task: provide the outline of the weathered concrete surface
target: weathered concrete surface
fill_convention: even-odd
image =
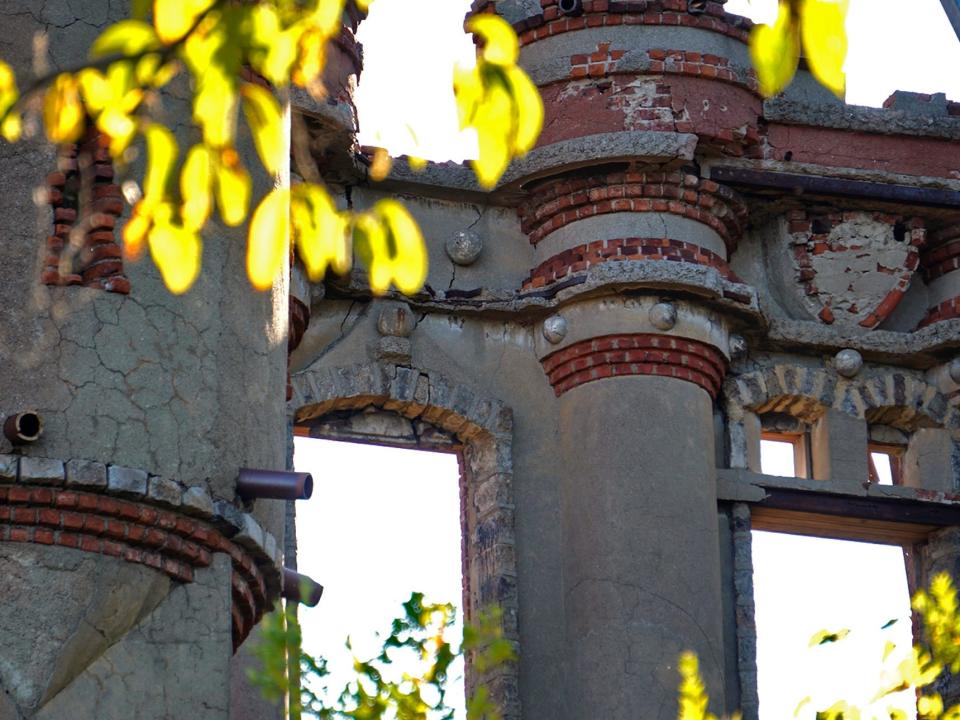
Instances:
[[[159,720],[188,716],[200,720],[228,720],[230,699],[230,657],[232,653],[230,622],[230,559],[224,555],[216,555],[210,568],[198,571],[194,582],[174,588],[166,599],[42,708],[36,715],[37,720],[58,720],[67,717],[125,720],[130,717]]]
[[[149,568],[66,548],[39,547],[17,543],[0,543],[0,575],[5,579],[0,585],[0,636],[5,638],[0,647],[0,682],[11,704],[27,715],[62,689],[163,600],[169,590],[170,583],[167,577]],[[16,642],[17,638],[29,638],[29,642]]]

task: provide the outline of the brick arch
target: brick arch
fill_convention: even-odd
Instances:
[[[509,407],[439,373],[386,364],[369,363],[335,368],[310,368],[291,376],[292,397],[288,405],[294,423],[300,424],[352,410],[359,413],[371,407],[393,412],[406,418],[423,420],[453,435],[461,443],[464,497],[465,577],[465,616],[469,619],[488,606],[497,605],[502,609],[501,631],[519,653],[517,578],[514,532],[514,506],[512,488],[512,413]],[[506,665],[484,680],[504,720],[520,720],[517,663]]]

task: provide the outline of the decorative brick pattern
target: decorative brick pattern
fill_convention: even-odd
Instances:
[[[79,143],[61,146],[58,159],[58,170],[47,177],[49,201],[53,209],[54,223],[52,234],[47,238],[47,257],[40,281],[48,285],[80,285],[125,294],[130,293],[130,282],[123,274],[122,251],[115,238],[115,226],[123,211],[123,201],[119,187],[113,183],[114,169],[101,135],[93,132]]]
[[[677,240],[654,238],[621,238],[596,241],[563,251],[537,266],[523,284],[524,290],[542,287],[563,279],[574,273],[585,271],[591,267],[607,262],[626,261],[646,261],[657,260],[690,263],[716,268],[726,280],[741,282],[720,255],[692,243]]]
[[[521,46],[544,38],[590,27],[606,27],[622,25],[665,25],[693,27],[723,34],[746,43],[752,23],[744,18],[725,13],[720,2],[707,1],[705,14],[693,15],[687,12],[686,0],[583,0],[583,14],[575,17],[565,16],[560,13],[556,0],[540,0],[544,13],[514,25],[519,32]],[[487,10],[489,6],[477,10]]]
[[[667,74],[686,75],[714,79],[747,88],[755,93],[759,93],[759,85],[755,72],[751,70],[744,75],[731,65],[729,59],[716,55],[682,50],[664,49],[652,49],[645,52],[649,61],[648,72],[652,74]],[[571,79],[598,78],[618,73],[618,62],[627,52],[622,49],[610,50],[610,43],[600,43],[594,53],[573,55],[570,59],[571,67],[569,76]]]
[[[584,178],[571,178],[548,181],[533,189],[529,197],[519,209],[522,230],[529,235],[531,243],[536,244],[550,233],[580,219],[615,212],[656,212],[673,214],[691,219],[709,226],[722,237],[729,251],[733,251],[749,216],[746,206],[733,191],[709,180],[681,172],[663,173],[624,172]]]
[[[715,399],[722,384],[726,369],[726,360],[720,351],[704,343],[684,338],[652,334],[618,334],[581,341],[550,354],[541,361],[555,394],[559,396],[571,389],[589,382],[606,378],[636,375],[654,375],[674,378],[694,383],[704,389]]]
[[[55,545],[118,558],[154,568],[180,582],[192,582],[196,568],[209,566],[212,553],[227,553],[233,562],[233,646],[238,647],[277,597],[280,589],[279,556],[275,539],[260,528],[253,517],[221,502],[216,505],[200,487],[192,487],[181,494],[179,483],[134,469],[82,460],[63,461],[41,458],[0,455],[0,464],[5,470],[0,476],[0,541]],[[107,478],[137,481],[122,483],[127,500],[109,494]],[[206,503],[195,502],[198,496],[206,496]]]
[[[811,218],[803,209],[788,213],[788,228],[796,275],[795,279],[802,289],[805,304],[827,325],[842,319],[872,329],[884,321],[897,306],[904,295],[919,264],[919,251],[926,241],[926,232],[919,218],[906,219],[895,215],[855,212],[833,213]],[[885,294],[872,289],[879,285],[888,289]],[[831,272],[826,281],[822,276],[824,267]],[[842,289],[827,289],[827,282]]]

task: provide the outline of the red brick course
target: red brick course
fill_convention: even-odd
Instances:
[[[636,0],[628,1],[606,0],[583,0],[583,15],[574,17],[561,15],[555,0],[541,0],[543,14],[516,24],[521,44],[525,45],[547,37],[590,27],[605,27],[621,25],[665,25],[694,27],[726,35],[747,43],[751,23],[743,18],[725,13],[720,3],[708,1],[705,14],[693,15],[686,11],[686,0]],[[480,12],[486,9],[477,7]]]
[[[604,262],[658,260],[691,263],[715,268],[727,279],[733,282],[741,282],[720,255],[692,243],[677,240],[656,238],[620,238],[596,241],[563,251],[537,266],[523,284],[524,290],[546,286],[577,272],[581,272]]]
[[[209,566],[214,552],[224,552],[230,555],[234,566],[232,578],[234,602],[240,605],[233,627],[234,645],[238,647],[271,604],[264,576],[248,553],[225,537],[220,531],[196,519],[133,502],[100,495],[25,486],[0,486],[0,541],[56,545],[114,557],[155,568],[179,582],[192,582],[195,569]]]
[[[681,172],[661,173],[624,172],[597,176],[551,180],[533,188],[528,198],[519,208],[522,230],[529,235],[531,243],[536,244],[550,233],[572,222],[588,217],[615,212],[658,212],[683,216],[709,226],[723,238],[729,252],[734,250],[748,218],[747,207],[733,191],[709,180]]]
[[[947,274],[960,269],[960,237],[938,246],[923,254],[921,258],[921,266],[925,280],[929,283]]]
[[[655,334],[616,334],[581,341],[546,356],[541,362],[557,397],[573,388],[603,378],[637,375],[652,375],[670,377],[694,383],[708,392],[713,399],[717,398],[726,370],[726,360],[720,351],[710,345],[691,339]]]
[[[113,183],[114,173],[112,162],[99,134],[91,133],[82,142],[61,146],[58,158],[58,170],[47,177],[49,201],[53,209],[54,223],[52,233],[46,240],[47,254],[40,282],[49,285],[79,285],[125,294],[130,293],[130,283],[123,273],[122,252],[114,233],[116,222],[123,212],[123,202],[120,187]]]

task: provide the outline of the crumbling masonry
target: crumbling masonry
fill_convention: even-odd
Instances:
[[[1,411],[27,414],[0,447],[0,719],[273,719],[244,681],[249,632],[280,594],[282,565],[296,562],[285,502],[237,496],[239,468],[287,468],[290,433],[459,450],[461,457],[466,614],[497,602],[520,659],[487,680],[508,720],[662,720],[675,717],[676,659],[685,648],[698,651],[716,710],[757,711],[750,527],[903,544],[914,587],[937,569],[960,571],[960,110],[941,95],[894,94],[882,109],[843,106],[803,70],[783,96],[763,102],[745,47],[750,22],[724,13],[722,2],[674,0],[482,0],[473,10],[503,14],[521,33],[521,62],[542,90],[547,116],[540,144],[491,192],[482,192],[466,167],[434,164],[415,174],[400,160],[387,181],[373,184],[355,144],[356,118],[350,95],[362,57],[352,35],[360,16],[351,11],[328,60],[326,101],[293,96],[293,130],[303,136],[291,177],[322,175],[345,206],[364,208],[383,196],[400,196],[425,230],[431,262],[428,284],[414,297],[371,298],[361,272],[310,285],[298,264],[267,293],[252,292],[244,275],[242,234],[215,224],[206,235],[202,278],[183,298],[169,295],[151,263],[122,261],[116,235],[126,218],[110,163],[93,137],[59,150],[38,141],[0,146]],[[125,2],[0,2],[2,55],[24,73],[32,66],[36,34],[46,33],[45,59],[53,68],[74,64]],[[773,478],[759,471],[759,442],[765,431],[796,439],[799,478]],[[867,460],[870,443],[880,443],[901,461],[898,486],[871,484]],[[181,94],[170,93],[162,106],[184,147],[191,135]]]

